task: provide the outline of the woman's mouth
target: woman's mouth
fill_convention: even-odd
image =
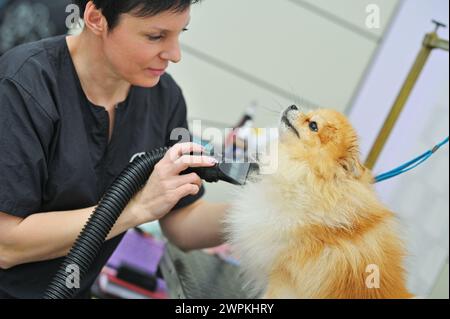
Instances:
[[[147,72],[154,76],[162,76],[166,71],[166,69],[162,69],[146,68]]]

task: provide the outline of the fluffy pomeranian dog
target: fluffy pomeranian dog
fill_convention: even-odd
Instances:
[[[304,113],[295,106],[290,106],[283,114],[281,119],[277,172],[271,175],[261,176],[240,190],[225,221],[225,228],[231,247],[240,260],[244,278],[254,293],[263,298],[330,298],[334,299],[399,298],[412,298],[405,285],[405,272],[403,265],[405,250],[396,229],[394,214],[384,207],[375,194],[372,173],[360,163],[357,135],[345,116],[335,111],[325,109]]]

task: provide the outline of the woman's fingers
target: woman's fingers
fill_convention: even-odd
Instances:
[[[176,196],[181,199],[185,197],[191,195],[195,195],[199,193],[200,187],[197,185],[190,184],[186,184],[182,186],[181,186],[175,190]]]
[[[163,161],[168,162],[174,163],[175,162],[181,157],[185,154],[189,154],[193,152],[196,153],[202,153],[205,151],[204,147],[198,144],[192,143],[179,143],[181,144],[176,144],[176,145],[169,149],[165,156],[164,155]]]
[[[211,167],[217,164],[217,160],[211,157],[207,156],[191,156],[185,155],[181,157],[174,163],[173,168],[174,169],[173,173],[177,175],[182,172],[191,167],[195,168],[196,167]]]
[[[190,174],[184,175],[183,175],[175,177],[169,181],[168,182],[170,188],[172,189],[176,189],[186,184],[192,184],[197,186],[200,188],[202,184],[202,180],[201,179],[197,174],[193,173]]]

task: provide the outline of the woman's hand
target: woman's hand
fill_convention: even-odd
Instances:
[[[201,153],[205,151],[203,147],[197,144],[191,143],[185,143],[176,145],[169,150],[164,157],[154,168],[154,170],[143,189],[130,201],[128,207],[138,219],[144,223],[157,220],[163,217],[183,198],[189,195],[195,195],[199,192],[202,182],[200,178],[197,174],[193,173],[186,175],[178,175],[182,172],[191,167],[213,167],[217,162],[214,158],[206,156],[197,156],[183,155],[193,153]]]

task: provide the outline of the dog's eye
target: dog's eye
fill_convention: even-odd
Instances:
[[[311,122],[310,121],[309,126],[310,130],[314,132],[318,132],[319,128],[318,127],[317,122],[313,122],[315,121]]]

